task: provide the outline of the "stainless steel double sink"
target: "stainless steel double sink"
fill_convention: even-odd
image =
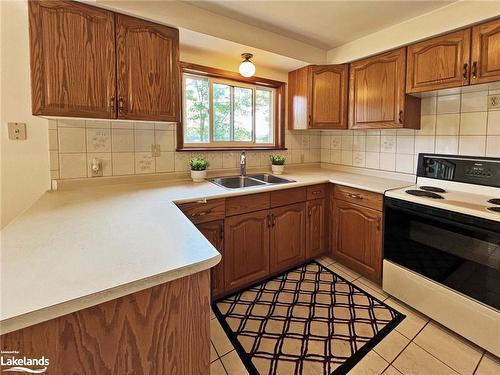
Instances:
[[[250,187],[271,185],[295,182],[294,180],[287,179],[280,177],[275,176],[271,174],[252,174],[254,175],[240,176],[231,176],[214,178],[210,180],[213,183],[222,187],[229,189],[237,189]]]

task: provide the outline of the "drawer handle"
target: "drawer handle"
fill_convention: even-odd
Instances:
[[[205,204],[207,203],[207,199],[205,198],[197,201],[195,202],[201,204]]]
[[[312,193],[313,195],[317,195],[321,193],[321,191],[313,191]]]
[[[190,214],[192,218],[197,217],[204,216],[212,212],[212,209],[211,209],[197,213]]]
[[[354,193],[347,193],[347,196],[354,199],[363,199],[363,198],[360,194]]]

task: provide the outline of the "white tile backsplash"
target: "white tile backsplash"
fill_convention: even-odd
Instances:
[[[460,112],[460,104],[461,98],[459,94],[455,95],[438,96],[437,101],[437,114],[441,114],[458,113]]]
[[[87,164],[86,153],[72,153],[68,154],[59,154],[59,162],[60,178],[65,179],[78,178],[82,178],[87,176]]]
[[[135,169],[134,152],[124,152],[122,153],[112,153],[112,163],[113,175],[129,175],[135,173]]]
[[[466,112],[461,114],[460,121],[460,135],[485,135],[487,126],[487,112]]]
[[[459,155],[480,156],[485,156],[486,144],[486,136],[476,136],[467,135],[463,136],[460,136],[459,141]]]
[[[59,145],[59,152],[64,153],[80,153],[86,151],[86,137],[84,128],[63,127],[58,129]]]
[[[421,130],[372,130],[286,131],[285,139],[288,150],[283,152],[291,164],[318,162],[340,164],[407,173],[414,173],[418,153],[441,153],[500,157],[500,110],[486,110],[486,98],[489,90],[473,90],[460,93],[456,90],[440,91],[435,95],[421,98]],[[176,124],[121,121],[60,119],[49,121],[50,170],[52,178],[81,178],[90,176],[90,165],[94,156],[102,160],[105,176],[116,175],[183,172],[190,170],[187,163],[194,154],[189,152],[176,152]],[[237,168],[239,152],[214,152],[202,154],[209,159],[210,169]],[[265,167],[269,165],[269,152],[248,152],[248,165],[252,167]],[[160,146],[160,154],[154,158],[151,147],[152,143]]]
[[[460,122],[460,114],[438,114],[436,118],[436,135],[455,135],[459,134]]]

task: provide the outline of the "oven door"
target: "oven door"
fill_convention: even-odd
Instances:
[[[384,197],[384,258],[466,295],[500,311],[500,223],[493,221],[413,203],[393,198]]]

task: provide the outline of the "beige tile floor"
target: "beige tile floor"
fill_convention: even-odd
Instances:
[[[349,373],[355,375],[445,375],[450,374],[473,375],[500,375],[500,360],[496,357],[450,331],[383,292],[380,287],[351,270],[330,258],[324,257],[319,260],[324,265],[356,285],[368,293],[381,300],[406,315],[406,319],[400,324],[357,364]],[[243,375],[248,373],[215,316],[211,315],[211,375]]]

